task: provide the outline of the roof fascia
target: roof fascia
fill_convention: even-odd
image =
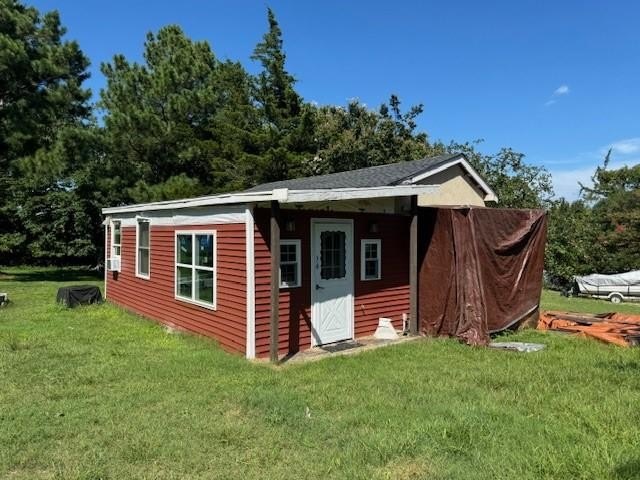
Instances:
[[[229,194],[172,201],[166,201],[116,207],[103,208],[102,213],[106,215],[113,214],[131,213],[208,206],[216,206],[273,201],[278,201],[282,203],[297,203],[314,202],[397,197],[436,193],[439,187],[435,185],[399,185],[379,187],[300,190],[277,189],[261,192]]]
[[[394,186],[359,188],[320,189],[306,190],[289,190],[287,200],[281,203],[299,203],[321,201],[330,201],[381,198],[411,196],[416,195],[436,193],[439,187],[436,185],[400,185]]]
[[[138,204],[115,207],[109,207],[101,209],[103,214],[130,213],[136,212],[188,208],[195,207],[249,203],[267,201],[274,199],[274,192],[226,194],[213,196],[169,201],[155,202],[143,204]]]

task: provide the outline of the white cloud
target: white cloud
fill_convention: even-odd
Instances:
[[[560,86],[553,92],[553,96],[559,96],[568,94],[570,91],[569,86],[564,84]]]
[[[607,168],[612,169],[618,169],[624,166],[632,166],[640,163],[640,136],[615,141],[604,147],[590,152],[585,152],[572,159],[568,158],[561,161],[553,162],[554,167],[550,167],[556,197],[563,197],[569,200],[578,199],[580,190],[579,182],[587,186],[592,185],[591,178],[597,167],[602,165],[604,156],[608,150],[612,148],[611,162]]]
[[[593,174],[597,165],[568,170],[551,170],[554,189],[556,197],[563,197],[568,200],[575,200],[579,198],[580,188],[579,182],[586,185],[591,184],[591,177]]]
[[[618,141],[613,143],[608,147],[612,149],[612,154],[628,155],[633,154],[640,153],[640,137],[636,137]]]
[[[556,88],[550,97],[549,100],[544,103],[544,107],[548,107],[556,103],[559,96],[560,97],[566,95],[570,93],[570,89],[568,85],[564,84]]]
[[[556,197],[563,197],[569,201],[578,199],[580,191],[580,183],[586,186],[592,186],[591,178],[595,172],[596,168],[602,164],[602,156],[599,159],[588,162],[588,165],[583,164],[571,169],[550,169]],[[627,166],[631,166],[640,163],[640,158],[631,158],[616,161],[616,159],[612,158],[613,162],[609,164],[608,169],[618,169]]]

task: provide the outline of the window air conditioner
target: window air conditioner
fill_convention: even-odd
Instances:
[[[121,269],[121,259],[117,257],[113,257],[115,258],[111,258],[107,259],[107,270],[110,271],[115,271],[119,272]]]

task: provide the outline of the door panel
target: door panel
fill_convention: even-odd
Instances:
[[[353,227],[351,221],[338,220],[332,221],[313,220],[312,225],[312,269],[311,273],[312,303],[312,329],[314,346],[353,338]]]

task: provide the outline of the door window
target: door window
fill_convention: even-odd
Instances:
[[[320,235],[321,279],[325,280],[346,278],[346,235],[344,231],[322,231]]]

